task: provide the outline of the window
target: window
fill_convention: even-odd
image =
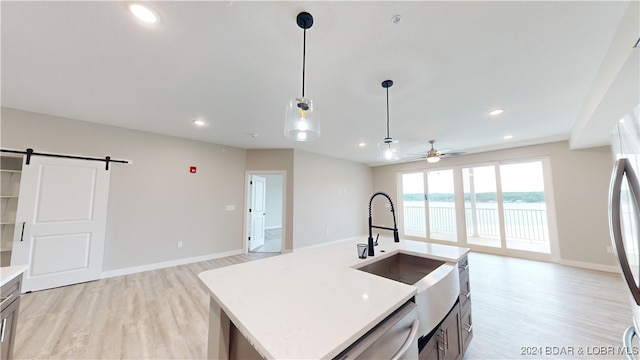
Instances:
[[[408,173],[402,175],[403,207],[403,214],[404,234],[409,236],[426,237],[425,208],[425,197],[423,172],[417,173]]]
[[[551,254],[551,249],[548,207],[552,206],[545,190],[547,159],[512,161],[506,163],[495,162],[449,169],[433,169],[401,174],[402,210],[402,220],[404,236],[433,240],[437,242],[455,242],[471,247],[493,248],[495,253],[507,253],[511,250],[545,254]],[[458,233],[458,227],[462,233]]]
[[[500,220],[497,197],[496,170],[494,165],[488,166],[462,168],[463,180],[465,212],[467,243],[472,244],[495,247],[501,247],[500,224]]]
[[[429,225],[429,238],[433,239],[457,242],[456,229],[456,216],[453,175],[453,170],[443,170],[427,171],[427,179],[428,183],[427,187],[428,193],[427,197],[429,209],[429,215],[428,219]]]
[[[455,197],[453,181],[453,170],[443,170],[427,171],[402,174],[402,190],[404,235],[447,241],[457,241],[456,230],[456,220]],[[428,212],[424,211],[428,207]]]
[[[549,235],[547,220],[547,205],[545,199],[542,162],[538,161],[500,165],[503,210],[504,214],[504,225],[507,248],[521,250],[545,253],[550,253]]]

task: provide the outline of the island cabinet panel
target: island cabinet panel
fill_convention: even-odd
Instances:
[[[226,313],[221,308],[212,297],[210,300],[209,328],[208,341],[208,350],[207,359],[230,359],[229,355],[231,331],[231,322]]]
[[[420,352],[419,357],[420,360],[457,360],[462,358],[461,346],[460,311],[457,302],[447,316],[433,332],[429,335],[428,340]]]
[[[17,324],[20,301],[22,278],[22,274],[19,275],[2,286],[0,290],[1,301],[0,305],[1,309],[0,335],[1,347],[0,359],[13,359],[13,348]]]
[[[467,255],[458,261],[459,276],[460,282],[460,292],[459,299],[445,318],[433,331],[419,342],[420,347],[419,360],[454,360],[461,359],[466,351],[472,338],[471,297],[471,290],[469,280],[469,265]]]
[[[469,278],[469,267],[468,256],[464,256],[458,263],[460,284],[460,298],[459,302],[460,312],[460,319],[461,323],[460,327],[461,335],[461,354],[465,353],[473,336],[472,320],[471,315],[471,290]]]
[[[440,327],[440,334],[442,345],[442,360],[456,360],[461,358],[460,335],[460,313],[458,307],[454,305],[454,308],[447,317]]]
[[[461,350],[463,354],[467,349],[472,338],[472,325],[471,312],[469,308],[468,311],[461,315],[461,344],[462,348]]]
[[[229,359],[255,360],[262,360],[263,358],[250,343],[242,334],[233,323],[231,323],[230,334],[230,348]]]
[[[440,335],[437,331],[428,341],[424,347],[419,354],[419,360],[440,360],[441,358],[440,352],[444,350],[443,349],[440,340]]]

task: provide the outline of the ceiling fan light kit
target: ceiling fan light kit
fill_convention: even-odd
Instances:
[[[386,89],[386,98],[387,120],[386,124],[387,128],[387,136],[381,141],[377,143],[378,150],[378,154],[377,156],[379,161],[389,162],[396,161],[401,159],[399,141],[394,139],[390,137],[389,130],[389,89],[393,84],[393,80],[386,80],[381,83],[382,87]]]
[[[285,118],[284,133],[287,138],[297,141],[311,141],[320,138],[320,123],[315,116],[313,102],[312,100],[305,97],[305,76],[306,54],[306,30],[312,27],[313,23],[313,19],[312,15],[306,12],[302,12],[297,15],[296,20],[299,27],[303,29],[303,56],[302,79],[302,96],[294,99],[290,101],[286,109]]]
[[[440,157],[436,155],[434,156],[427,156],[427,162],[432,163],[436,163],[440,161]]]
[[[442,157],[448,157],[464,155],[467,153],[465,152],[449,152],[443,153],[435,149],[434,146],[435,140],[428,140],[431,147],[426,153],[420,154],[422,159],[426,159],[427,163],[436,163],[440,161]]]

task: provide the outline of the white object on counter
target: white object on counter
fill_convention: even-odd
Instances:
[[[376,256],[359,259],[355,250],[357,243],[365,241],[363,236],[328,245],[298,250],[292,253],[203,272],[198,276],[210,292],[212,311],[219,306],[228,317],[263,357],[276,359],[333,358],[416,294],[416,287],[354,269],[399,252],[451,262],[456,262],[468,253],[470,249],[405,240],[395,243],[389,238],[380,238],[380,245],[375,248]]]

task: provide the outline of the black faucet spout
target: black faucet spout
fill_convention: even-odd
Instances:
[[[372,195],[369,204],[369,214],[368,223],[369,227],[368,248],[368,256],[375,256],[374,246],[374,242],[372,234],[372,230],[373,228],[389,230],[393,231],[394,237],[394,242],[399,242],[399,236],[396,221],[394,206],[393,202],[390,196],[383,192],[377,192]],[[371,210],[373,199],[379,195],[386,197],[389,202],[391,207],[391,211],[393,219],[393,228],[379,226],[373,225],[372,218],[372,210]]]

